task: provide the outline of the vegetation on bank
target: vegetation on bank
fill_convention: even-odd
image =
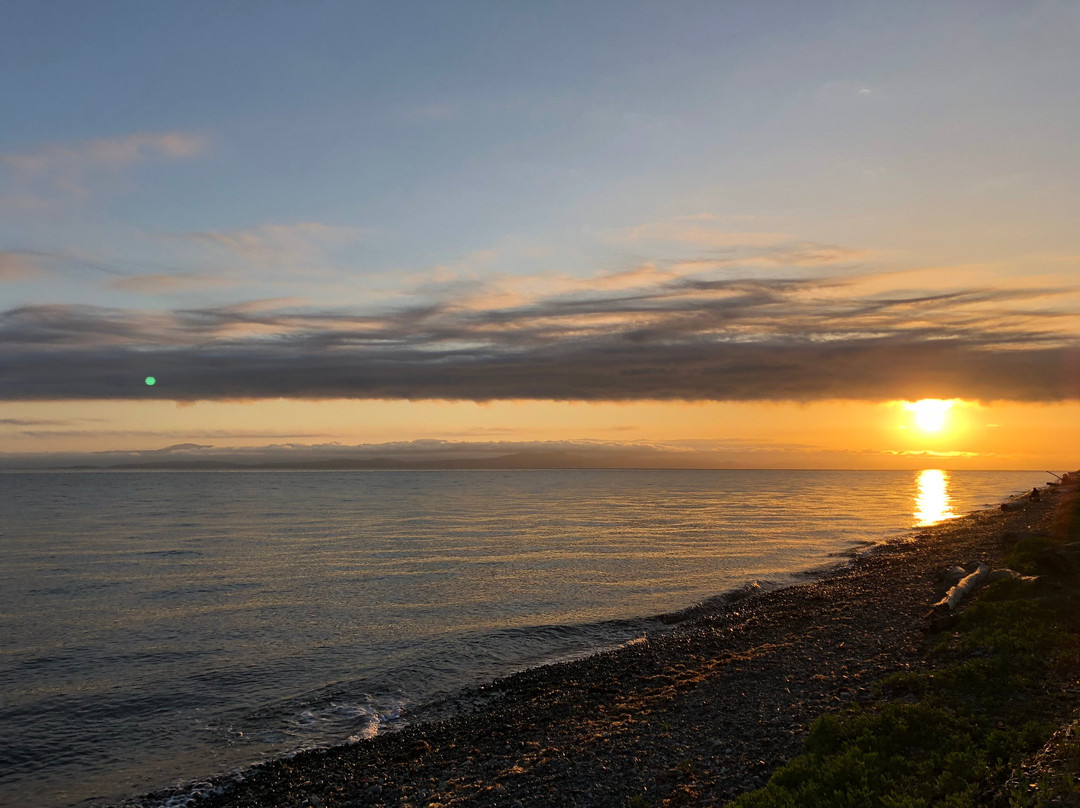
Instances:
[[[1039,576],[1037,581],[1005,580],[988,586],[960,616],[953,629],[936,636],[924,671],[894,675],[882,684],[874,701],[815,721],[802,754],[775,772],[766,786],[731,803],[736,808],[835,808],[877,806],[884,808],[961,807],[997,804],[1016,807],[1055,804],[1080,804],[1080,739],[1076,723],[1057,749],[1058,764],[1036,776],[1038,789],[1029,789],[1030,777],[1015,778],[1022,763],[1036,753],[1063,723],[1076,717],[1075,685],[1080,677],[1080,560],[1073,545],[1080,540],[1080,496],[1075,494],[1060,501],[1051,534],[1024,537],[1006,554],[1003,564],[1026,574]]]

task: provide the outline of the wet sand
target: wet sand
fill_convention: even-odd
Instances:
[[[685,614],[674,630],[664,636],[581,660],[537,668],[495,682],[450,704],[427,709],[409,727],[348,746],[303,753],[256,767],[238,782],[221,780],[188,804],[202,808],[322,806],[627,806],[635,796],[652,806],[717,805],[763,783],[774,769],[798,752],[809,724],[816,716],[870,696],[873,684],[888,673],[920,666],[927,641],[926,613],[947,587],[941,572],[955,565],[984,560],[991,564],[1022,535],[1047,529],[1057,495],[1051,489],[1040,503],[1017,502],[1015,509],[982,511],[917,532],[913,540],[888,543],[805,585],[730,597]],[[161,805],[168,795],[159,793],[134,804]]]

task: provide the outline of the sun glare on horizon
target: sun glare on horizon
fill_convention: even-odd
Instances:
[[[945,427],[949,411],[956,404],[956,400],[923,399],[916,402],[905,403],[905,409],[913,413],[916,425],[925,432],[939,432]]]

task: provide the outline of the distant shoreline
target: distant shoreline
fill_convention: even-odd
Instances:
[[[470,462],[442,461],[388,461],[384,464],[364,461],[349,461],[337,464],[324,462],[247,464],[207,461],[92,465],[0,467],[0,473],[46,472],[173,471],[377,471],[504,470],[567,471],[679,471],[684,472],[723,471],[784,472],[884,472],[909,473],[937,467],[930,465],[907,468],[813,468],[791,467],[780,468],[764,467],[607,465],[586,464],[578,465],[526,465],[487,459],[480,459]],[[945,470],[951,473],[1049,473],[1037,468],[993,469],[964,468]]]
[[[625,806],[632,797],[690,805],[718,804],[763,783],[771,771],[798,752],[809,722],[819,715],[868,696],[873,683],[890,673],[919,668],[925,644],[925,610],[940,594],[939,572],[954,565],[999,558],[1004,537],[1048,525],[1056,495],[1049,487],[1042,501],[1007,511],[986,509],[921,530],[912,541],[890,541],[809,583],[741,597],[736,592],[692,614],[668,634],[609,652],[524,671],[465,695],[444,711],[431,706],[405,718],[416,723],[356,744],[297,754],[250,769],[241,780],[221,777],[190,805],[202,808],[236,808],[266,805],[358,806],[429,805]],[[159,805],[179,792],[162,791],[126,805]]]

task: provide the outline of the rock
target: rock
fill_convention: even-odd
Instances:
[[[1008,568],[999,568],[991,571],[987,576],[986,583],[993,583],[1001,580],[1014,579],[1029,581],[1034,581],[1038,579],[1037,576],[1027,576]]]
[[[942,580],[949,582],[951,584],[956,584],[970,572],[961,566],[955,566],[950,569],[945,571],[942,575]]]

